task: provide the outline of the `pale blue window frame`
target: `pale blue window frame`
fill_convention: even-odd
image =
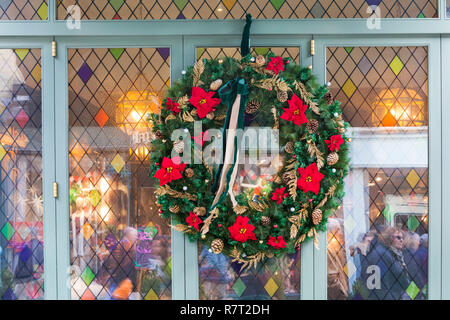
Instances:
[[[150,21],[82,21],[80,30],[68,30],[65,21],[56,20],[56,0],[49,0],[49,15],[47,21],[0,21],[0,48],[42,48],[43,101],[44,209],[45,299],[70,299],[67,282],[69,261],[68,219],[69,211],[68,205],[67,102],[67,47],[144,47],[167,46],[171,47],[171,80],[177,80],[182,70],[195,61],[195,46],[239,46],[243,23],[232,20]],[[450,225],[449,204],[443,200],[450,191],[450,169],[444,165],[450,162],[450,125],[450,90],[446,90],[450,85],[450,63],[447,58],[450,54],[450,20],[445,18],[446,4],[444,0],[439,2],[439,18],[413,19],[381,19],[381,29],[369,30],[365,19],[254,20],[252,27],[252,46],[301,46],[301,64],[312,65],[321,82],[325,82],[325,47],[331,45],[358,45],[373,46],[424,45],[429,47],[429,81],[430,131],[429,135],[430,201],[430,238],[429,279],[430,299],[450,299],[450,265],[450,235]],[[184,238],[181,234],[173,233],[172,240],[173,264],[173,299],[198,299],[198,271],[197,246]],[[303,245],[301,255],[301,299],[327,299],[327,285],[326,234],[321,234],[320,250],[314,249],[311,243]],[[309,41],[313,36],[316,41],[316,55],[312,58],[309,54]],[[58,199],[53,199],[53,181],[57,181],[60,187]],[[57,58],[51,56],[51,40],[57,41]]]

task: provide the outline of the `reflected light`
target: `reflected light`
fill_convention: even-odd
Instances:
[[[109,187],[109,185],[106,179],[106,177],[105,179],[104,177],[100,179],[100,190],[103,196],[104,193],[105,194]]]
[[[397,126],[403,127],[410,126],[424,126],[425,125],[426,100],[415,90],[411,89],[391,88],[393,89],[384,89],[378,94],[378,98],[372,105],[372,119],[373,125],[378,126],[390,127]]]

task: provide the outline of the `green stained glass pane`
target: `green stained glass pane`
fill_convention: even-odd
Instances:
[[[420,290],[414,282],[415,281],[412,281],[406,290],[406,292],[411,299],[414,300],[419,292],[420,292]]]
[[[414,216],[410,216],[407,221],[407,223],[406,223],[409,230],[414,232],[419,226],[420,224],[419,220]]]
[[[265,47],[257,47],[255,48],[254,49],[255,53],[259,55],[267,55],[269,53],[270,49],[271,48]]]
[[[235,282],[233,286],[233,288],[236,293],[239,297],[243,294],[246,288],[246,286],[242,280],[240,279],[242,278],[238,278]]]
[[[182,11],[185,7],[189,1],[187,0],[173,0],[173,1],[179,10]]]
[[[109,50],[116,60],[118,60],[121,56],[125,50],[126,49],[120,48],[110,48]]]
[[[276,10],[279,10],[283,4],[284,4],[285,0],[270,0],[270,1]]]
[[[120,9],[124,2],[124,0],[109,0],[109,2],[113,8],[117,11]]]
[[[89,286],[95,277],[95,275],[89,267],[90,266],[87,266],[81,275],[81,277],[86,284],[87,285]]]
[[[5,238],[9,241],[12,237],[14,235],[15,231],[11,224],[8,221],[3,227],[1,230],[1,231]]]

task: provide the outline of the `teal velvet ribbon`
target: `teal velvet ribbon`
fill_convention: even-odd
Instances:
[[[250,53],[250,27],[252,22],[252,18],[251,14],[247,14],[246,17],[246,25],[245,25],[242,37],[241,44],[241,56],[244,57]]]
[[[238,94],[242,95],[241,96],[236,130],[243,129],[244,127],[244,115],[248,92],[248,85],[245,79],[238,77],[228,82],[220,88],[218,92],[222,103],[227,105],[227,112],[225,121],[221,132],[222,136],[222,151],[222,160],[224,160],[225,156],[227,136],[226,134],[230,124],[230,119],[233,105]],[[235,148],[234,151],[233,163],[226,173],[226,186],[217,203],[209,209],[210,211],[224,201],[228,192],[230,180],[236,161],[237,151],[239,150],[241,142],[237,134],[234,139]],[[223,169],[223,161],[218,167],[214,175],[214,182],[211,188],[211,192],[215,195],[221,179],[221,173]]]

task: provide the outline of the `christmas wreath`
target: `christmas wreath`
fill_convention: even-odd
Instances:
[[[174,229],[183,232],[193,241],[200,240],[211,247],[212,252],[228,254],[244,267],[254,266],[264,258],[295,252],[303,241],[313,238],[317,244],[318,231],[325,230],[328,216],[336,210],[343,196],[343,180],[348,171],[348,146],[345,134],[347,124],[343,120],[339,102],[333,99],[326,85],[319,85],[309,68],[302,68],[290,59],[272,55],[251,57],[247,49],[243,49],[243,58],[203,59],[187,69],[182,78],[173,84],[166,95],[161,112],[150,116],[155,138],[152,142],[150,175],[155,178],[159,186],[156,191],[161,217],[172,218]],[[235,194],[238,167],[237,159],[242,157],[243,137],[235,133],[239,130],[251,128],[258,127],[270,127],[277,133],[278,145],[277,156],[271,158],[273,174],[259,177],[255,184],[247,183],[247,188]],[[222,159],[220,163],[210,163],[210,157]]]

